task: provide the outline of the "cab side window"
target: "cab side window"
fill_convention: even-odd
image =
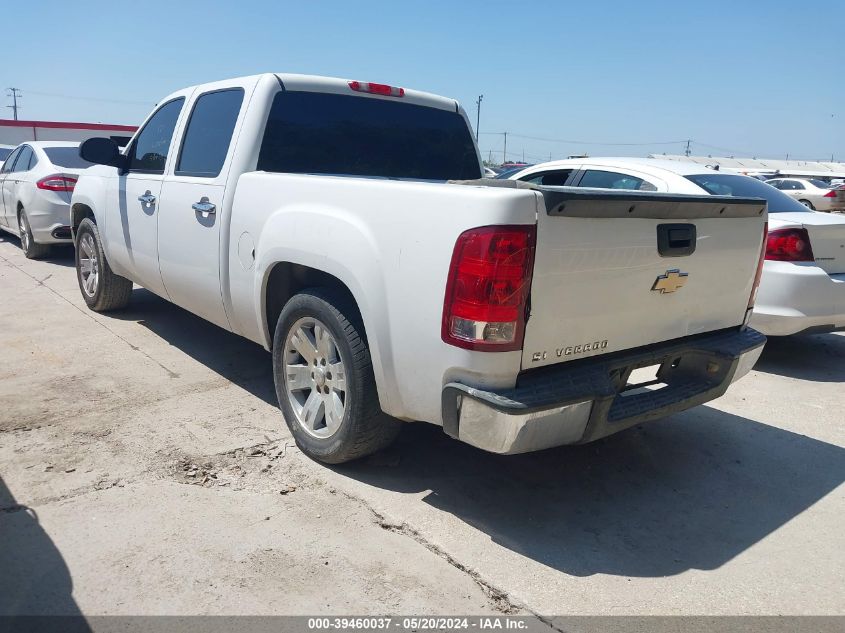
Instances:
[[[175,127],[184,102],[184,98],[179,98],[162,105],[146,124],[133,143],[128,152],[128,171],[154,174],[163,174]]]
[[[213,178],[219,175],[229,150],[235,125],[243,102],[244,92],[242,88],[236,88],[207,93],[200,96],[196,101],[187,126],[175,174],[182,175]]]

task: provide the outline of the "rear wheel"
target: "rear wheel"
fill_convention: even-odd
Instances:
[[[287,302],[279,318],[274,336],[273,353],[274,376],[278,400],[288,426],[298,446],[310,457],[326,463],[342,463],[373,453],[389,445],[398,433],[401,423],[383,413],[380,409],[369,351],[357,311],[340,294],[328,289],[313,288],[296,295]]]
[[[127,305],[131,296],[132,288],[131,281],[112,272],[104,253],[97,225],[89,218],[85,218],[77,230],[75,259],[78,281],[83,298],[90,309],[99,312],[120,309]]]
[[[806,207],[811,210],[815,210],[814,206],[812,204],[809,200],[802,199],[798,201]]]
[[[40,259],[46,257],[50,251],[49,245],[35,243],[26,214],[25,210],[21,207],[18,218],[20,233],[21,246],[25,256],[30,259]]]

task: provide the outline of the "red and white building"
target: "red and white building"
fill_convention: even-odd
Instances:
[[[120,145],[125,145],[137,129],[137,126],[109,124],[47,121],[12,120],[0,119],[0,146],[14,146],[27,141],[57,140],[64,141],[83,141],[93,137],[111,137]]]

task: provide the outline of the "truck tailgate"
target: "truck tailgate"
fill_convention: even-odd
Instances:
[[[603,354],[743,324],[763,241],[766,212],[764,200],[714,196],[691,196],[541,187],[546,208],[538,211],[537,239],[529,318],[526,325],[522,364],[527,369]]]

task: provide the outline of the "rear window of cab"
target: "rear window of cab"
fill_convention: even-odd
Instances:
[[[481,178],[481,168],[474,142],[465,119],[458,112],[408,103],[399,98],[390,99],[312,92],[284,91],[275,96],[268,119],[257,165],[259,171],[308,174],[342,175],[443,181]]]

